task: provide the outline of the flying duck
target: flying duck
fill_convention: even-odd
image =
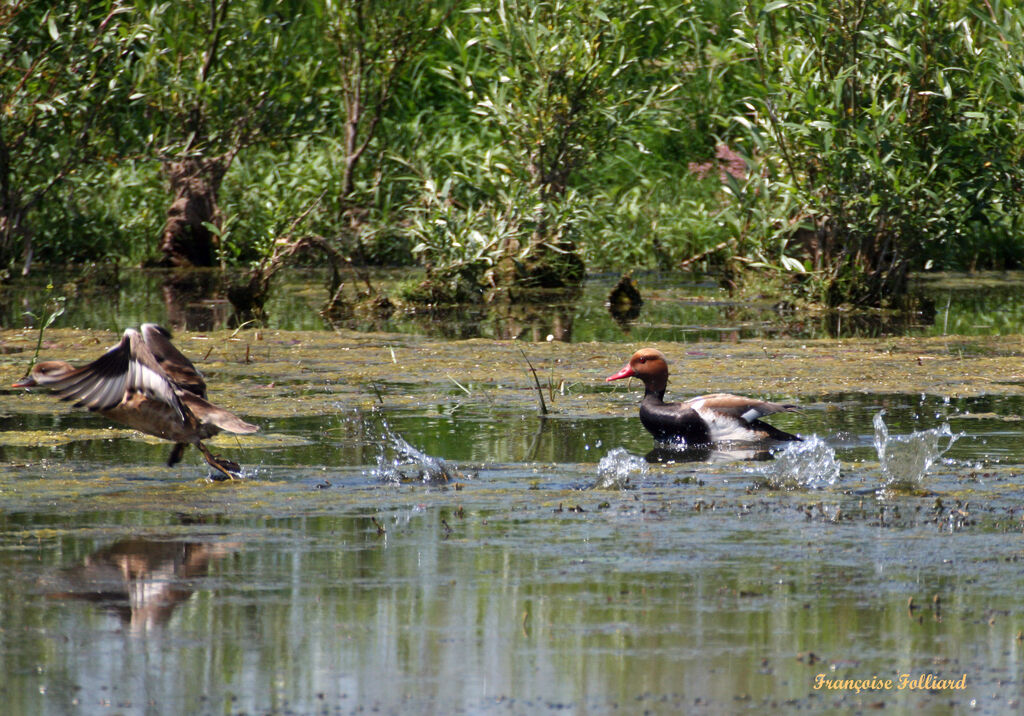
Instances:
[[[156,324],[148,323],[141,326],[141,332],[130,328],[125,331],[120,342],[95,361],[77,369],[65,361],[53,360],[36,363],[26,377],[15,383],[12,387],[48,387],[63,400],[75,400],[75,407],[86,407],[114,421],[151,435],[174,442],[167,464],[172,466],[179,462],[186,447],[191,443],[199,449],[207,463],[226,478],[237,478],[241,467],[232,461],[214,457],[201,441],[224,431],[239,434],[255,433],[259,428],[206,400],[206,385],[201,373],[170,341],[171,333]]]

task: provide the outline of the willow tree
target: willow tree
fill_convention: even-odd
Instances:
[[[422,76],[433,71],[432,63],[436,58],[436,48],[451,17],[463,0],[324,0],[323,18],[332,51],[329,70],[340,100],[336,121],[343,130],[340,137],[341,171],[337,201],[342,220],[334,243],[351,263],[352,254],[360,254],[363,235],[374,230],[367,218],[373,211],[382,182],[390,178],[384,168],[388,154],[398,154],[403,150],[393,144],[394,135],[384,131],[389,120],[393,123],[407,110],[400,105],[416,102],[416,89]]]
[[[736,39],[757,72],[738,122],[746,128],[761,169],[751,175],[760,183],[752,194],[759,205],[783,196],[793,209],[785,224],[804,228],[799,242],[781,241],[775,258],[803,275],[803,285],[817,288],[817,297],[830,304],[888,305],[905,295],[909,271],[951,258],[989,250],[990,245],[1019,241],[1024,195],[1024,109],[1024,86],[1018,60],[1024,53],[1024,10],[1012,3],[935,3],[928,0],[855,1],[838,4],[821,0],[749,3]]]
[[[386,131],[414,100],[417,79],[430,71],[429,46],[437,41],[460,0],[323,0],[312,3],[317,31],[323,42],[318,56],[322,64],[320,90],[326,99],[321,107],[324,126],[322,140],[334,150],[332,179],[316,200],[290,222],[249,275],[246,287],[235,292],[234,304],[244,295],[248,313],[257,314],[266,298],[274,275],[301,253],[319,253],[331,264],[330,298],[321,313],[330,320],[346,317],[352,309],[352,301],[344,296],[343,268],[358,270],[364,260],[363,241],[389,222],[381,213],[382,197],[390,194],[398,184],[388,173],[387,165],[394,166],[404,148],[395,146],[395,134]],[[357,301],[369,300],[385,311],[391,304],[378,293],[363,272],[354,297]]]
[[[8,272],[20,257],[22,273],[29,273],[36,245],[30,216],[45,206],[57,187],[84,166],[108,158],[114,150],[115,118],[132,101],[131,50],[136,39],[132,15],[121,6],[104,3],[55,3],[17,0],[0,4],[0,222],[0,270]]]
[[[172,3],[137,0],[136,11],[146,19],[147,31],[138,66],[142,110],[137,120],[145,141],[162,162],[173,196],[159,240],[164,264],[206,266],[216,263],[223,220],[217,199],[222,181],[239,153],[260,142],[282,142],[309,132],[319,120],[317,84],[320,67],[319,38],[309,18],[302,13],[306,3],[277,0],[184,0]]]
[[[576,286],[583,276],[583,262],[579,255],[576,215],[588,202],[576,189],[582,177],[671,91],[669,55],[678,39],[672,13],[652,5],[601,0],[501,0],[482,4],[468,15],[468,24],[454,33],[455,57],[443,70],[455,90],[462,94],[479,129],[476,155],[468,152],[457,172],[425,182],[425,210],[418,213],[414,228],[420,241],[416,249],[427,266],[431,283],[426,295],[449,294],[464,299],[467,288],[536,285],[553,287]]]

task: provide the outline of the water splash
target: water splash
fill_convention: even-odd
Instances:
[[[963,433],[952,433],[949,423],[943,423],[940,427],[914,432],[908,435],[891,436],[884,421],[885,410],[881,410],[873,417],[874,432],[874,444],[882,471],[886,478],[885,488],[890,489],[905,490],[915,490],[921,487],[923,477],[934,463],[946,453]],[[944,446],[940,444],[944,438],[948,441]]]
[[[382,420],[380,434],[381,452],[377,458],[377,466],[371,472],[379,481],[397,483],[406,482],[445,483],[455,480],[468,478],[468,476],[447,463],[444,459],[429,455],[414,447],[400,435],[392,430],[387,421]]]
[[[821,489],[835,484],[840,476],[840,464],[836,457],[835,450],[822,439],[815,435],[798,442],[791,443],[774,455],[774,459],[759,467],[762,485],[771,489]]]
[[[625,448],[617,447],[604,456],[598,463],[598,478],[593,489],[606,489],[610,490],[625,489],[631,486],[629,481],[633,476],[642,477],[647,474],[648,467],[647,463],[643,458],[630,454]]]

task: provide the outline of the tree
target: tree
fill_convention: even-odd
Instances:
[[[20,254],[23,274],[29,273],[34,253],[34,236],[30,219],[32,212],[40,209],[58,185],[78,170],[115,153],[113,131],[116,116],[133,101],[132,50],[138,38],[130,10],[118,4],[72,2],[56,4],[24,0],[0,5],[0,200],[0,269],[8,272]]]
[[[170,3],[138,0],[138,12],[145,17],[148,32],[139,63],[141,107],[136,124],[146,145],[161,159],[174,196],[159,240],[164,265],[213,265],[217,258],[219,235],[224,223],[217,196],[224,178],[239,153],[260,142],[282,142],[315,131],[320,126],[322,97],[317,89],[322,65],[314,21],[302,13],[306,3],[275,0],[248,2],[240,0],[186,0]]]
[[[1023,88],[1017,60],[1024,51],[1021,10],[996,4],[964,13],[957,2],[940,7],[924,0],[895,0],[884,4],[860,0],[836,4],[819,0],[751,4],[739,39],[760,71],[738,122],[746,127],[763,170],[756,173],[761,204],[782,196],[797,198],[792,224],[809,227],[810,241],[789,247],[805,261],[781,255],[784,264],[814,278],[819,298],[830,304],[886,305],[906,293],[908,271],[924,267],[924,258],[975,243],[971,237],[1015,233],[1024,183]]]
[[[389,176],[384,168],[389,155],[401,154],[394,142],[396,136],[385,131],[388,124],[396,124],[405,110],[396,101],[400,93],[406,103],[414,102],[417,79],[430,69],[429,50],[462,0],[324,0],[315,4],[317,31],[323,36],[321,90],[331,99],[324,103],[325,141],[338,148],[340,157],[334,190],[330,186],[300,214],[302,221],[316,209],[324,234],[301,227],[297,218],[274,242],[249,275],[247,285],[235,289],[232,300],[247,313],[258,314],[270,288],[272,276],[302,252],[315,252],[324,256],[333,268],[329,301],[322,312],[328,316],[345,316],[352,310],[343,295],[342,267],[356,268],[364,254],[363,241],[387,219],[374,221]],[[385,306],[391,305],[376,293],[364,274],[357,296]],[[324,220],[330,214],[335,221]]]
[[[427,182],[426,208],[416,224],[420,251],[435,283],[452,283],[452,270],[458,284],[576,286],[583,276],[583,264],[577,252],[574,216],[587,202],[574,188],[574,182],[625,137],[630,127],[647,115],[672,88],[664,61],[677,40],[673,20],[652,5],[595,0],[502,1],[477,8],[471,16],[473,27],[457,35],[457,58],[442,71],[465,96],[475,117],[495,140],[479,142],[482,155],[466,157],[461,171],[452,177]]]

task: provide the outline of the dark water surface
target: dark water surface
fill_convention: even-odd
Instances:
[[[515,407],[455,401],[379,411],[343,408],[333,415],[262,420],[264,444],[228,453],[247,464],[248,480],[210,485],[193,451],[182,467],[165,468],[166,444],[142,441],[128,431],[103,431],[101,419],[77,413],[12,412],[20,396],[4,397],[0,487],[0,697],[8,714],[212,713],[750,713],[880,709],[997,713],[1018,710],[1024,681],[1024,557],[1020,423],[1024,399],[995,396],[946,400],[927,396],[843,394],[805,398],[803,413],[778,417],[777,425],[822,439],[842,468],[836,483],[822,489],[771,490],[760,486],[778,462],[735,452],[626,469],[622,489],[591,489],[619,447],[642,457],[653,443],[633,416],[558,416],[545,420]],[[918,494],[874,494],[885,483],[871,419],[882,409],[892,437],[948,424],[962,434],[919,482]],[[815,690],[818,674],[830,679],[966,678],[965,689]],[[427,455],[446,459],[453,481],[431,483]],[[398,436],[425,456],[406,452]]]

